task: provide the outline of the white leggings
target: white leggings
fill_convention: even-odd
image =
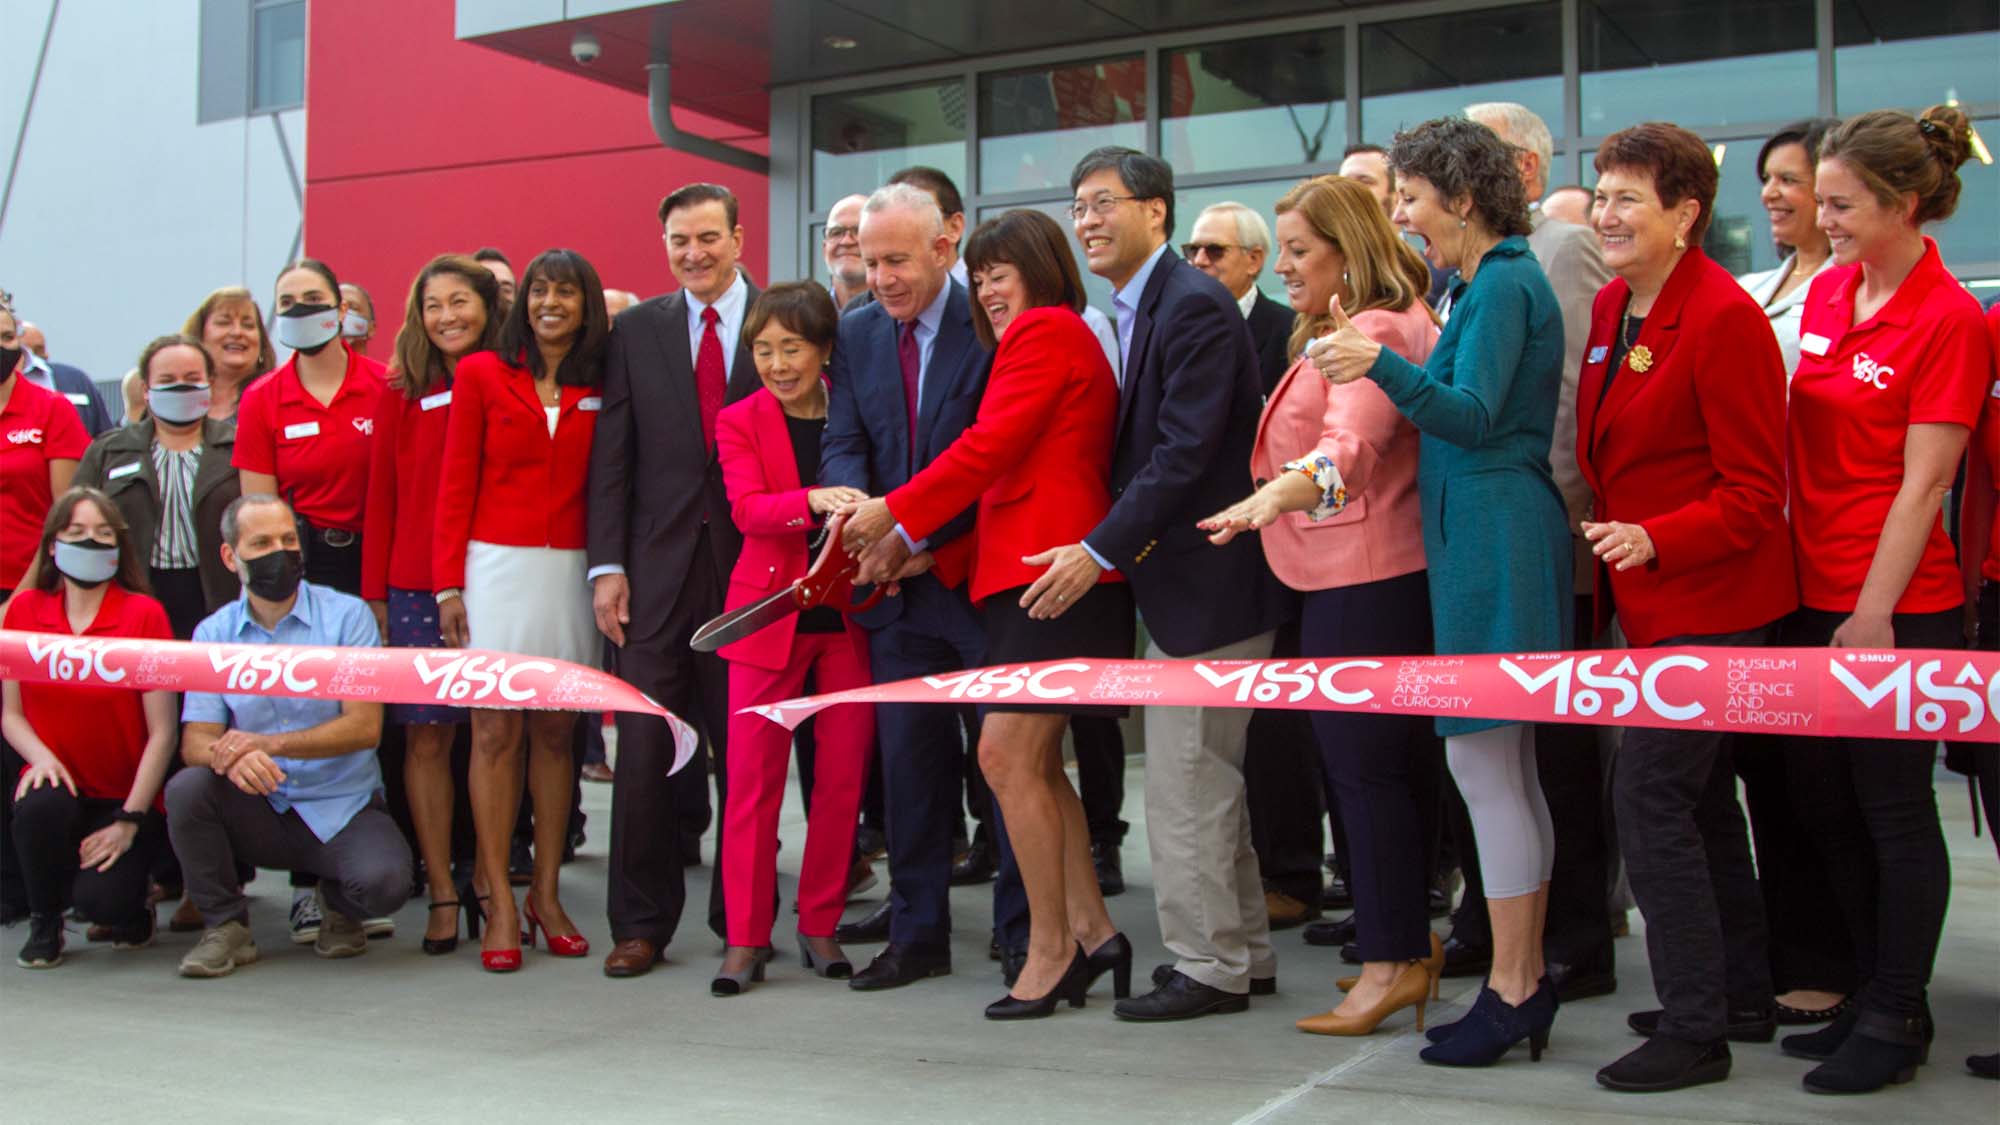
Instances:
[[[1534,893],[1551,880],[1555,835],[1537,772],[1533,725],[1511,724],[1445,739],[1448,766],[1466,803],[1474,831],[1486,898],[1510,898]]]

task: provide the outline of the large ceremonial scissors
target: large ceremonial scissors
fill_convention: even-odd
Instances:
[[[885,594],[885,587],[877,584],[861,601],[854,601],[855,588],[852,581],[859,562],[845,554],[840,542],[840,528],[845,516],[836,515],[827,525],[820,554],[807,574],[781,591],[717,617],[698,628],[689,645],[697,652],[713,652],[794,614],[825,605],[849,616],[872,609]]]

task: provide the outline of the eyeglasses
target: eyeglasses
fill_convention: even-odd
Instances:
[[[824,232],[824,240],[830,242],[839,241],[849,237],[858,237],[858,226],[829,225]]]
[[[1220,260],[1229,250],[1241,248],[1232,244],[1208,243],[1190,243],[1183,244],[1181,248],[1183,256],[1190,261],[1205,256],[1210,260]]]
[[[1087,202],[1081,200],[1075,201],[1067,211],[1073,221],[1081,221],[1087,213],[1093,212],[1101,217],[1111,214],[1119,202],[1136,201],[1145,197],[1131,196],[1120,196],[1105,194]]]

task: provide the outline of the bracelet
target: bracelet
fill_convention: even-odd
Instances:
[[[462,597],[462,591],[458,588],[450,588],[445,590],[437,592],[434,597],[438,605],[442,605],[446,602],[453,599],[458,599]]]
[[[115,823],[128,823],[137,826],[144,822],[148,814],[144,812],[136,812],[122,808],[113,814],[111,819]]]

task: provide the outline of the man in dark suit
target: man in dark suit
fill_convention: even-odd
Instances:
[[[953,244],[934,196],[911,184],[892,184],[875,192],[862,208],[861,249],[875,300],[843,315],[829,369],[831,394],[820,469],[820,484],[852,486],[878,497],[901,485],[955,440],[976,416],[989,357],[974,336],[967,292],[949,276]],[[941,748],[959,743],[959,717],[948,705],[884,704],[877,707],[891,885],[889,944],[849,985],[861,991],[896,987],[950,971],[948,893],[953,862],[952,825],[959,820],[960,759]],[[969,510],[926,541],[911,544],[914,570],[893,596],[859,619],[869,630],[872,673],[880,683],[977,666],[984,660],[984,630],[963,587],[972,515]]]
[[[1126,574],[1149,634],[1148,658],[1254,659],[1269,655],[1275,630],[1292,615],[1292,600],[1271,574],[1255,536],[1212,547],[1194,525],[1252,486],[1248,467],[1261,401],[1254,349],[1240,309],[1227,289],[1168,251],[1174,193],[1171,169],[1162,161],[1130,149],[1107,146],[1087,154],[1072,173],[1074,227],[1091,270],[1113,284],[1122,354],[1120,411],[1111,480],[1114,506],[1084,541],[1052,549],[1027,560],[1049,568],[1025,594],[1029,602],[1049,591],[1072,605],[1110,567]],[[1165,1020],[1244,1010],[1252,987],[1262,991],[1276,979],[1265,906],[1245,812],[1242,770],[1247,709],[1150,707],[1145,710],[1147,820],[1162,939],[1178,960],[1158,971],[1153,993],[1118,1002],[1114,1012],[1127,1020]]]
[[[95,383],[87,373],[75,366],[49,361],[45,333],[33,322],[21,321],[19,335],[24,355],[19,369],[29,381],[63,396],[74,406],[87,433],[94,437],[121,424],[121,418],[110,413]]]
[[[1298,925],[1320,915],[1323,843],[1319,820],[1324,809],[1318,745],[1305,712],[1259,709],[1250,720],[1244,770],[1253,847],[1259,863],[1270,926],[1275,930]],[[1241,203],[1231,201],[1210,205],[1198,215],[1183,250],[1188,264],[1215,278],[1232,294],[1248,325],[1257,351],[1262,394],[1268,400],[1290,363],[1290,336],[1296,321],[1295,311],[1264,296],[1256,282],[1273,248],[1270,231],[1261,214]],[[1299,655],[1295,621],[1275,639],[1273,656],[1289,658]]]
[[[709,802],[706,751],[669,779],[673,742],[663,721],[650,716],[618,715],[620,765],[614,781],[608,907],[614,945],[603,964],[608,977],[642,976],[662,957],[685,904],[683,866],[697,860],[698,840],[726,792],[727,689],[724,662],[687,647],[694,629],[721,612],[726,583],[740,547],[716,453],[714,420],[721,407],[759,386],[752,360],[740,341],[741,322],[758,292],[736,269],[743,239],[735,196],[720,185],[697,183],[678,188],[658,208],[677,292],[640,303],[618,316],[607,353],[602,408],[592,449],[587,550],[597,625],[614,646],[613,671],[701,730],[715,757],[716,804]],[[711,930],[724,933],[720,878],[713,880],[708,911]],[[722,865],[717,831],[716,868]]]

